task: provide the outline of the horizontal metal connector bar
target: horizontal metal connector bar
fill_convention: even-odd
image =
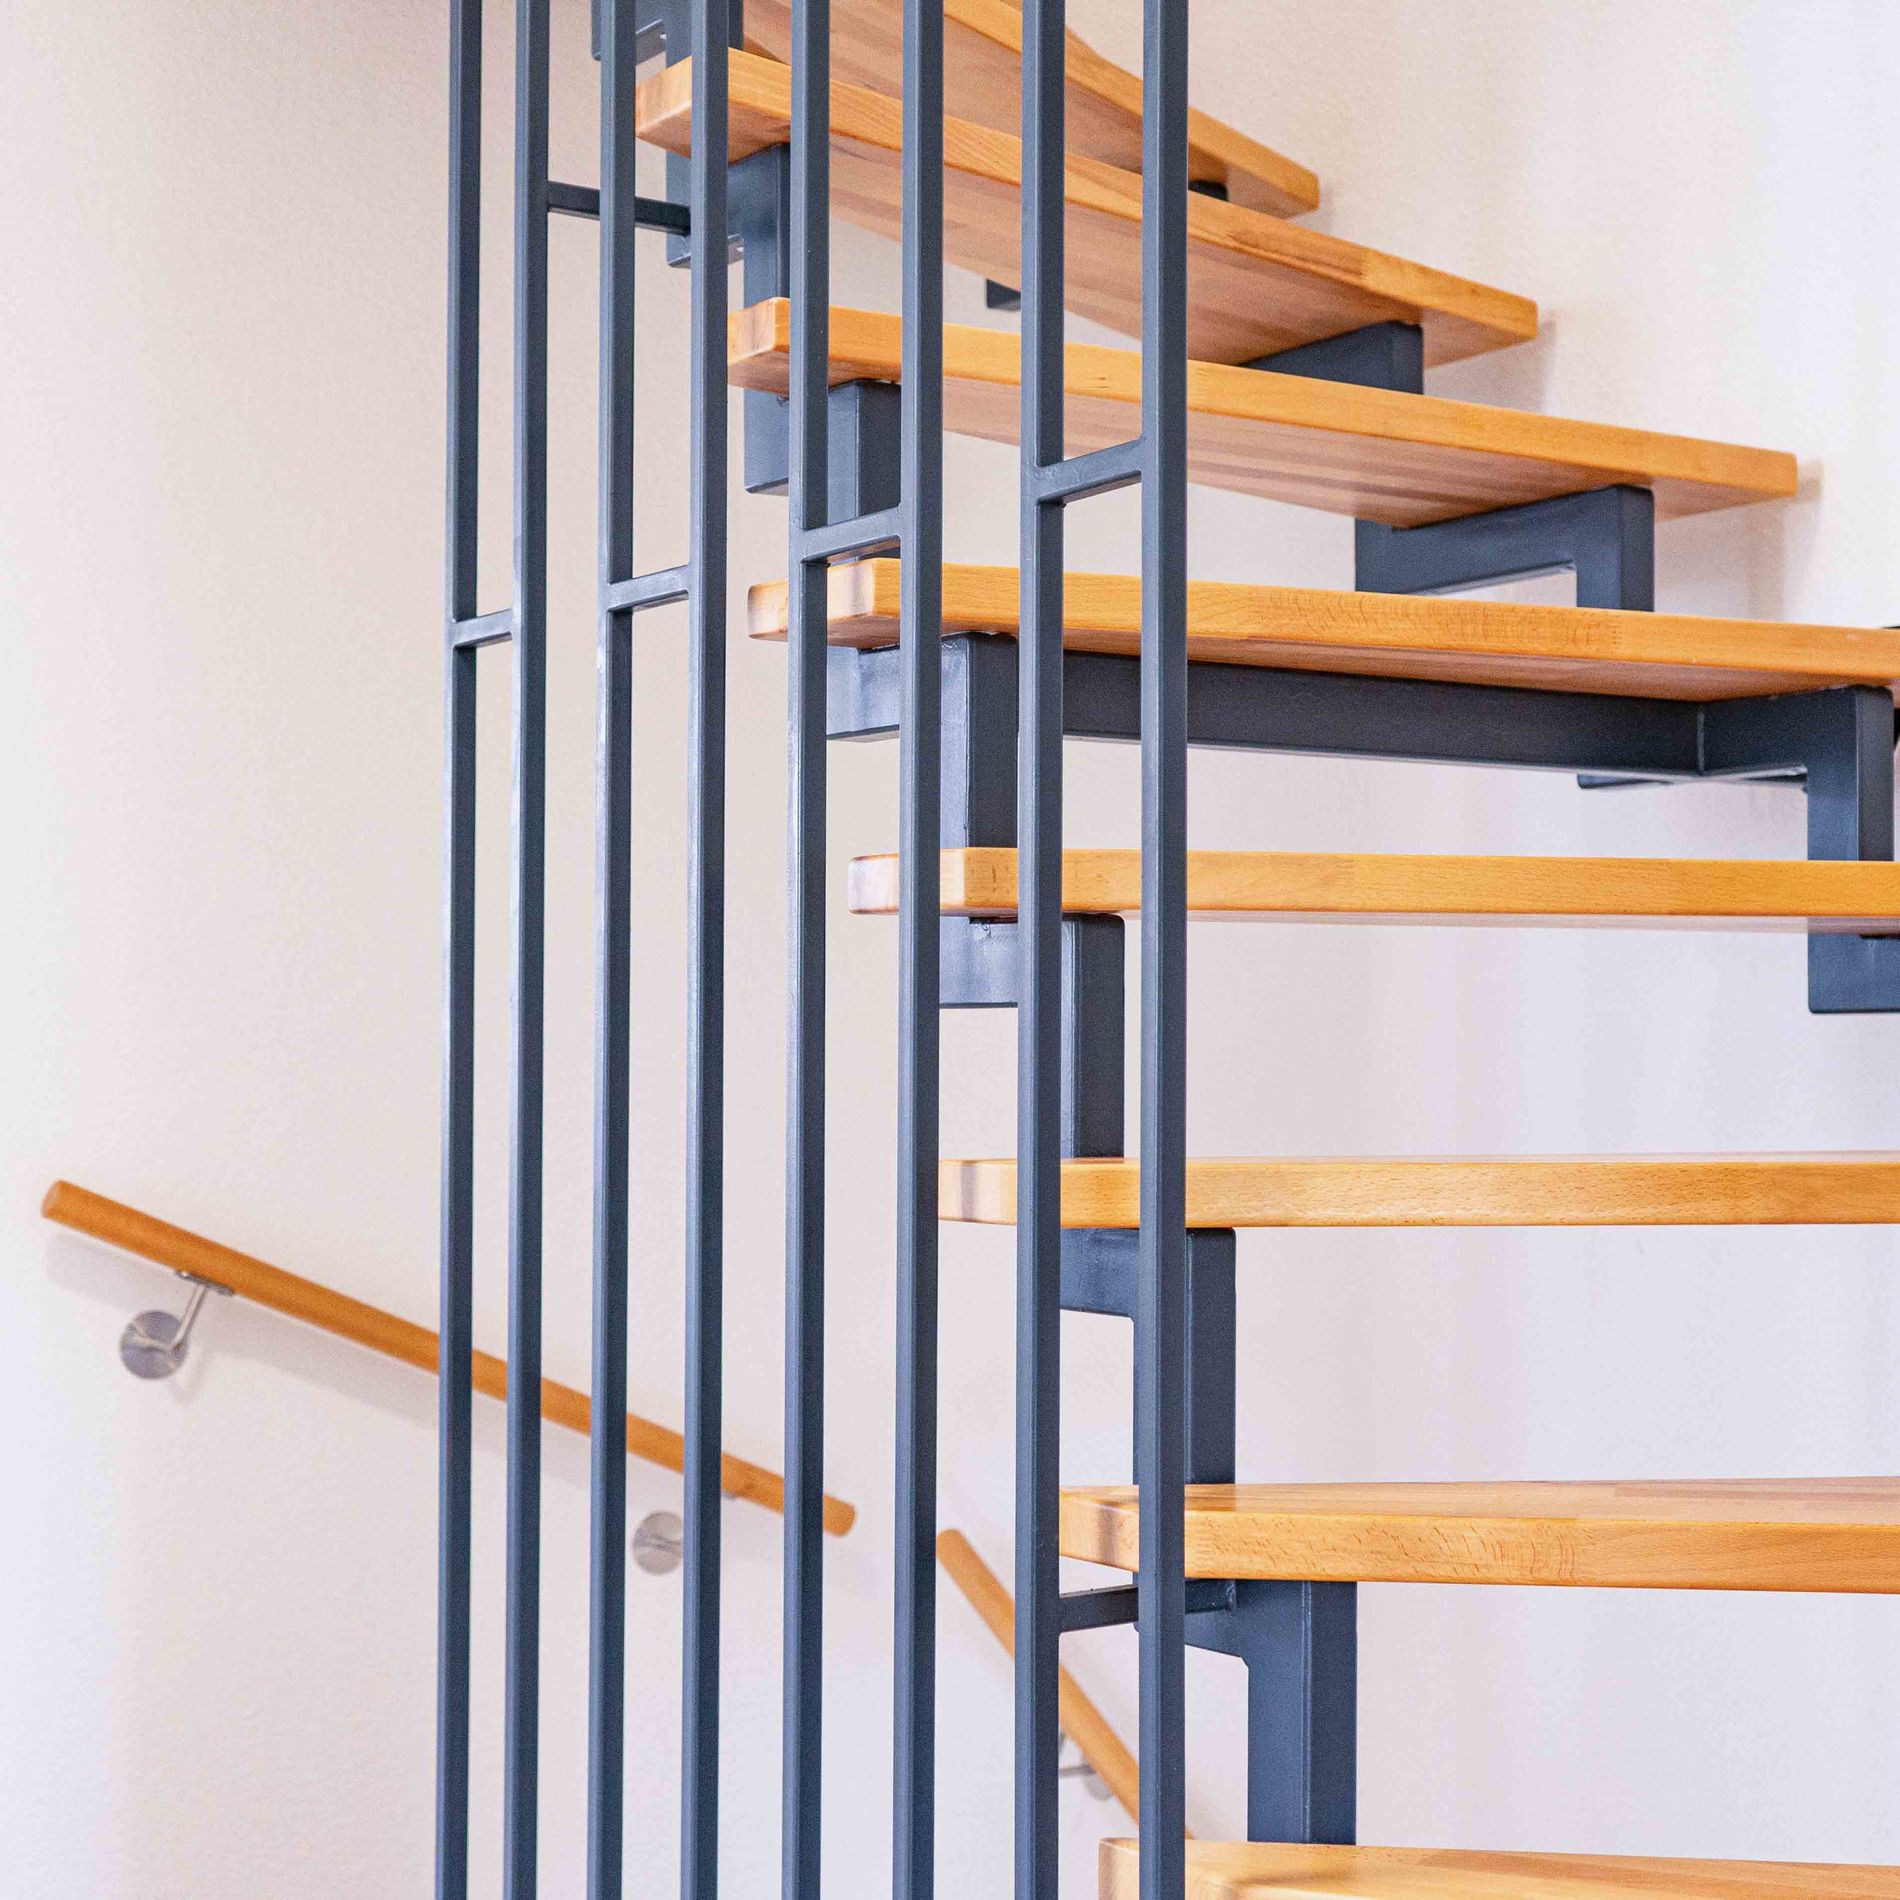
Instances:
[[[1061,1599],[1061,1626],[1064,1633],[1136,1623],[1138,1614],[1138,1585],[1130,1584],[1062,1594]],[[1233,1599],[1232,1584],[1221,1580],[1190,1580],[1187,1585],[1186,1609],[1190,1613],[1230,1609]]]
[[[547,186],[547,200],[550,213],[585,218],[597,219],[600,214],[600,194],[597,188],[550,180]]]
[[[663,199],[655,199],[641,196],[635,198],[635,223],[643,228],[662,230],[681,236],[691,235],[691,214],[688,206]]]
[[[834,561],[897,546],[901,539],[899,509],[891,508],[800,533],[796,540],[797,557],[805,563]]]
[[[477,648],[502,642],[512,638],[514,630],[514,616],[512,607],[454,623],[450,629],[450,645],[456,649]]]
[[[1137,1588],[1132,1585],[1121,1585],[1063,1594],[1060,1599],[1062,1629],[1065,1633],[1134,1623],[1137,1615]]]
[[[1133,485],[1139,481],[1141,445],[1139,438],[1036,468],[1033,478],[1037,500],[1070,502]]]
[[[601,210],[598,188],[550,180],[547,187],[550,214],[598,220]],[[642,228],[658,229],[682,236],[690,234],[690,209],[671,200],[635,197],[635,223]]]
[[[689,568],[682,565],[638,575],[612,585],[606,590],[603,606],[606,611],[638,611],[677,603],[689,597],[691,576]]]

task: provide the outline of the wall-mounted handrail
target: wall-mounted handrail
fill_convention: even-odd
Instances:
[[[1138,1763],[1107,1719],[1066,1668],[1059,1671],[1059,1713],[1062,1728],[1132,1819],[1138,1819]],[[946,1528],[937,1539],[938,1560],[1009,1655],[1014,1655],[1015,1613],[1011,1595],[960,1531]]]
[[[41,1212],[50,1220],[155,1263],[229,1289],[257,1303],[433,1374],[438,1370],[438,1335],[425,1327],[71,1183],[57,1180],[45,1195]],[[722,1460],[723,1492],[783,1513],[784,1485],[778,1473],[728,1453]],[[627,1416],[627,1452],[676,1473],[683,1469],[683,1439],[677,1431],[629,1412]],[[588,1394],[544,1378],[541,1410],[545,1420],[585,1436],[590,1430],[591,1406]],[[471,1357],[474,1389],[498,1400],[506,1397],[508,1372],[503,1359],[478,1350]],[[826,1495],[823,1527],[834,1536],[843,1536],[855,1522],[855,1506]]]

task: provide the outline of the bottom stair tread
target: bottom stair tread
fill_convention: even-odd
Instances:
[[[1186,1223],[1189,1228],[1508,1227],[1900,1223],[1900,1151],[1854,1153],[1496,1157],[1288,1157],[1189,1159],[1186,1172]],[[1140,1225],[1140,1166],[1133,1158],[1067,1160],[1062,1169],[1061,1222],[1070,1229],[1133,1229]],[[1016,1213],[1016,1162],[996,1158],[942,1161],[939,1180],[941,1218],[951,1221],[1010,1224]]]
[[[1556,926],[1893,934],[1900,917],[1900,865],[1886,860],[1738,860],[1240,851],[1192,851],[1187,854],[1186,900],[1189,919],[1351,925]],[[944,850],[940,866],[941,908],[962,916],[1014,919],[1019,911],[1018,858],[1014,848],[979,847]],[[1134,850],[1068,850],[1064,852],[1062,909],[1072,915],[1134,915],[1142,908],[1141,854]],[[858,914],[897,915],[901,898],[900,859],[885,855],[855,859],[850,868],[850,907]]]
[[[1831,1896],[1833,1900],[1900,1900],[1900,1868],[1875,1866],[1241,1843],[1193,1843],[1187,1847],[1189,1900],[1663,1900],[1786,1900],[1787,1896]],[[1137,1843],[1119,1839],[1101,1843],[1101,1900],[1138,1900]]]
[[[1206,1578],[1900,1594],[1900,1478],[1807,1479],[1191,1485],[1187,1490],[1186,1574]],[[1063,1555],[1131,1571],[1138,1563],[1140,1509],[1133,1488],[1065,1487],[1061,1499],[1060,1544]]]

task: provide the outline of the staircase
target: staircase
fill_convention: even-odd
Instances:
[[[592,1439],[587,1892],[626,1888],[626,1425],[635,616],[687,606],[689,758],[681,1892],[719,1900],[728,404],[743,405],[745,487],[787,497],[787,579],[754,587],[748,613],[788,659],[790,821],[782,1894],[822,1900],[825,1495],[827,746],[895,736],[900,742],[899,853],[854,863],[851,908],[893,922],[898,964],[893,1900],[935,1900],[938,1551],[1015,1659],[1015,1900],[1052,1900],[1059,1884],[1059,1738],[1065,1716],[1101,1729],[1059,1663],[1064,1634],[1132,1625],[1137,1643],[1139,1749],[1107,1750],[1139,1838],[1104,1844],[1103,1900],[1900,1900],[1900,1868],[1621,1858],[1357,1844],[1357,1590],[1362,1583],[1900,1594],[1900,1480],[1254,1484],[1236,1467],[1239,1232],[1243,1229],[1900,1224],[1900,1153],[1189,1156],[1186,1151],[1189,924],[1776,931],[1804,938],[1808,1008],[1900,1011],[1900,867],[1894,864],[1896,629],[1766,623],[1655,612],[1656,522],[1792,496],[1793,456],[1597,421],[1446,399],[1427,373],[1539,333],[1528,297],[1307,228],[1319,179],[1297,161],[1191,109],[1186,0],[1143,0],[1139,78],[1067,33],[1063,0],[595,0],[602,174],[582,185],[550,176],[550,0],[515,0],[513,598],[479,602],[483,0],[452,0],[442,1302],[439,1338],[408,1327],[401,1350],[441,1367],[437,1900],[467,1900],[471,1713],[477,652],[513,647],[508,1357],[483,1388],[507,1390],[501,1890],[534,1900],[537,1878],[550,275],[547,226],[555,215],[598,220],[602,372],[592,1401],[555,1400]],[[1793,862],[1190,851],[1188,748],[1404,760],[1574,774],[1583,785],[1781,782],[1805,799],[1806,852]],[[938,1524],[938,1246],[944,1224],[1014,1225],[1017,1233],[1014,1615],[971,1549]],[[639,232],[687,267],[689,558],[637,568],[633,446]],[[1351,518],[1351,587],[1193,580],[1187,571],[1189,483]],[[1083,1311],[1133,1322],[1134,1485],[1060,1483],[1061,1314]],[[942,1158],[938,1138],[940,1011],[1007,1008],[1018,1020],[1017,1152]],[[1246,1664],[1246,1841],[1186,1839],[1185,1649]],[[945,431],[1021,445],[1019,568],[943,561]],[[1143,787],[1140,850],[1064,851],[1064,740],[1138,743]],[[1140,491],[1140,575],[1066,572],[1062,510],[1097,494]],[[896,312],[832,307],[834,224],[897,238],[903,249]],[[943,323],[946,261],[980,274],[1021,331]],[[1504,579],[1567,570],[1575,605],[1530,607],[1461,597]],[[1127,932],[1141,933],[1139,1101],[1126,1100]],[[1066,310],[1139,346],[1065,344]],[[636,190],[642,142],[666,157],[663,199]],[[1113,1581],[1065,1593],[1061,1557],[1105,1567]],[[313,1291],[231,1256],[282,1305]],[[345,1315],[360,1337],[388,1333],[385,1315]]]
[[[1614,779],[1793,778],[1807,787],[1810,857],[1793,863],[1189,851],[1184,902],[1189,919],[1292,925],[1422,924],[1788,931],[1808,936],[1812,1007],[1847,1012],[1900,1006],[1900,869],[1892,861],[1892,743],[1900,632],[1656,614],[1653,522],[1792,496],[1791,454],[1444,399],[1425,391],[1426,370],[1535,337],[1532,301],[1289,223],[1318,200],[1289,163],[1196,116],[1186,217],[1186,463],[1190,482],[1352,517],[1359,523],[1353,591],[1189,581],[1184,726],[1189,744],[1480,763]],[[1600,1900],[1626,1896],[1900,1896],[1900,1869],[1357,1848],[1354,1827],[1355,1596],[1359,1582],[1872,1593],[1900,1592],[1900,1480],[1260,1485],[1235,1481],[1233,1300],[1238,1229],[1900,1222],[1900,1155],[1875,1154],[1195,1158],[1186,1167],[1185,1640],[1249,1662],[1249,1842],[1188,1845],[1186,1892],[1200,1900],[1319,1894],[1377,1900]],[[941,568],[942,848],[932,879],[887,856],[851,865],[850,909],[886,918],[935,893],[944,1006],[1020,1005],[1028,924],[1017,832],[1027,684],[1015,648],[1036,578],[1010,567]],[[1123,920],[1143,913],[1142,853],[1068,850],[1060,859],[1062,1079],[1059,1280],[1063,1307],[1136,1317],[1142,1170],[1125,1154]],[[879,511],[896,506],[863,429],[907,373],[903,321],[887,313],[832,307],[820,366],[858,485],[831,506],[868,529],[824,575],[830,738],[892,735],[903,727],[905,561],[878,554]],[[959,0],[947,8],[943,255],[1003,286],[1024,282],[1023,21],[1012,6]],[[1069,149],[1059,172],[1066,308],[1133,337],[1143,328],[1139,87],[1071,41],[1066,72]],[[891,238],[905,235],[904,120],[895,4],[834,6],[830,215]],[[1068,573],[1059,596],[1060,722],[1066,737],[1141,738],[1143,585],[1135,576]],[[1049,355],[1074,495],[1134,477],[1144,369],[1139,352],[1074,344]],[[1023,440],[1025,344],[1006,331],[945,325],[940,344],[944,427],[1003,443]],[[731,68],[730,161],[757,164],[792,137],[788,8],[753,5]],[[779,400],[795,389],[796,310],[760,270],[728,327],[732,385]],[[1137,1489],[1065,1486],[1055,1528],[1063,1556],[1137,1573],[1144,1541]],[[944,1160],[936,1195],[945,1222],[1012,1223],[1018,1216],[1018,1159]],[[692,63],[680,60],[639,87],[639,135],[683,157],[694,140]],[[1457,591],[1556,566],[1578,573],[1574,608],[1469,601]],[[1059,1629],[1133,1620],[1132,1593],[1114,1588],[1060,1599]],[[794,629],[792,589],[773,581],[751,589],[750,632],[780,642]],[[1135,1843],[1105,1844],[1103,1900],[1147,1896]]]

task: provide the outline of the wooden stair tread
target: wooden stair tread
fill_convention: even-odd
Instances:
[[[1417,525],[1612,484],[1649,487],[1663,519],[1794,494],[1797,464],[1784,453],[1233,366],[1189,361],[1188,474],[1201,483],[1399,526]],[[1020,338],[1012,332],[946,324],[944,331],[944,423],[956,432],[1014,444],[1020,424]],[[1073,454],[1117,444],[1139,433],[1139,352],[1071,343],[1066,352],[1068,450]],[[735,384],[785,394],[788,387],[791,338],[790,300],[772,299],[731,314],[728,373]],[[901,318],[836,306],[831,312],[830,381],[898,381],[901,374]]]
[[[1519,1482],[1190,1485],[1186,1517],[1187,1575],[1210,1578],[1823,1592],[1900,1593],[1900,1477],[1626,1482]],[[1138,1568],[1139,1500],[1132,1486],[1064,1488],[1059,1542],[1063,1555],[1130,1571]]]
[[[1245,208],[1194,193],[1188,198],[1190,283],[1188,345],[1192,357],[1234,364],[1390,319],[1422,325],[1427,364],[1449,362],[1535,337],[1538,321],[1534,302]],[[1142,322],[1141,177],[1096,159],[1072,156],[1066,167],[1067,233],[1066,299],[1070,309],[1127,335],[1139,336]],[[1013,286],[1020,283],[1022,154],[1013,132],[953,118],[945,121],[945,252],[951,263]],[[886,93],[834,81],[832,96],[832,203],[837,215],[894,240],[902,231],[902,107]],[[729,155],[734,161],[790,139],[792,93],[788,66],[737,51],[730,59]],[[637,135],[676,153],[689,153],[692,140],[691,60],[674,63],[640,85],[635,96]]]
[[[1393,1848],[1196,1842],[1187,1844],[1189,1900],[1793,1900],[1799,1896],[1827,1896],[1829,1900],[1900,1900],[1900,1867]],[[1137,1844],[1131,1840],[1105,1840],[1100,1847],[1101,1900],[1137,1900],[1139,1889]]]
[[[1022,14],[1012,0],[946,0],[944,82],[946,112],[983,126],[1012,132],[1020,127],[1022,104]],[[1321,186],[1312,171],[1200,111],[1189,109],[1189,180],[1224,187],[1232,203],[1281,215],[1295,215],[1318,208]],[[1098,54],[1072,31],[1068,33],[1066,139],[1069,150],[1131,171],[1140,169],[1142,80]],[[831,0],[830,53],[835,78],[894,96],[902,87],[902,14],[894,0]],[[789,63],[792,44],[790,0],[745,0],[747,45]]]
[[[1900,631],[1553,606],[1462,598],[1364,593],[1219,582],[1193,582],[1188,594],[1188,653],[1190,661],[1686,700],[1715,700],[1863,683],[1891,689],[1900,678]],[[900,561],[882,557],[829,569],[828,636],[833,645],[869,650],[897,644]],[[1141,585],[1137,577],[1073,572],[1066,577],[1065,646],[1071,651],[1138,655]],[[943,569],[943,623],[947,632],[1014,635],[1019,631],[1020,579],[1017,568],[950,564]],[[750,630],[757,639],[782,640],[787,633],[787,588],[783,581],[758,584],[749,591]]]
[[[1881,935],[1900,934],[1900,864],[1884,861],[1663,859],[1234,851],[1190,851],[1186,862],[1189,916],[1204,920],[1249,918],[1274,922],[1698,928]],[[1017,853],[1013,848],[973,847],[941,852],[941,906],[946,913],[977,917],[1013,917],[1017,909]],[[1141,858],[1138,850],[1075,850],[1064,852],[1062,908],[1070,914],[1134,914],[1141,907]],[[853,859],[849,871],[849,908],[860,914],[896,914],[899,896],[899,860],[894,854]]]
[[[1190,1159],[1187,1165],[1187,1220],[1190,1228],[1267,1227],[1479,1227],[1878,1224],[1900,1223],[1900,1151],[1791,1154],[1560,1156],[1281,1157]],[[1133,1229],[1139,1226],[1139,1162],[1131,1158],[1069,1160],[1063,1164],[1062,1225],[1072,1229]],[[942,1160],[939,1172],[940,1215],[944,1220],[1007,1225],[1015,1219],[1016,1161],[1012,1158]]]

